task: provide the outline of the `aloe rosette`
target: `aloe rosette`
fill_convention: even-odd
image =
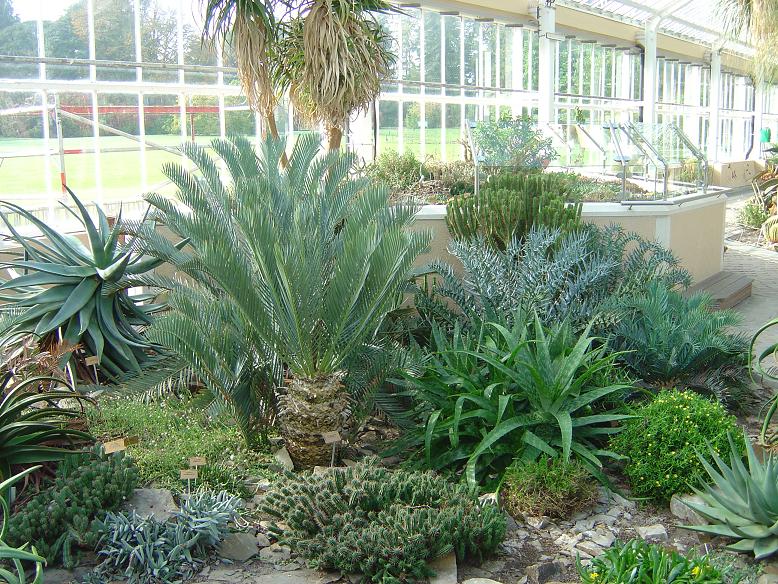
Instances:
[[[32,333],[44,344],[62,342],[71,347],[78,345],[86,356],[96,356],[103,372],[111,378],[137,371],[152,357],[155,346],[144,337],[141,330],[151,323],[153,314],[164,306],[152,303],[152,294],[130,295],[128,290],[139,277],[160,265],[163,260],[144,255],[141,240],[135,235],[124,240],[127,228],[120,215],[112,225],[103,211],[96,207],[97,223],[92,220],[86,208],[68,188],[78,213],[69,209],[78,220],[87,236],[86,245],[77,238],[54,229],[17,204],[0,202],[0,216],[10,232],[10,238],[22,248],[21,253],[0,264],[10,275],[10,279],[0,281],[0,301],[6,303],[3,309],[13,315],[0,333],[0,342],[8,343]],[[41,233],[37,237],[21,235],[8,216],[12,213],[21,217]]]

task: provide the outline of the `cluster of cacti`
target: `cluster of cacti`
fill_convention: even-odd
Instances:
[[[453,551],[459,560],[472,559],[478,561],[495,550],[505,536],[506,523],[504,515],[492,504],[479,502],[475,492],[463,485],[455,485],[428,472],[392,471],[379,466],[377,459],[369,459],[350,468],[337,468],[322,474],[287,474],[265,497],[261,510],[285,523],[286,529],[275,529],[275,535],[317,568],[364,574],[365,581],[391,583],[421,580],[432,575],[427,562]]]
[[[28,503],[14,512],[8,523],[7,544],[18,546],[28,543],[34,546],[40,555],[46,558],[49,565],[55,564],[61,559],[65,566],[72,566],[78,563],[77,548],[81,546],[91,546],[96,542],[95,520],[101,518],[109,510],[117,508],[133,491],[138,481],[138,474],[130,458],[120,453],[106,456],[96,453],[73,455],[79,460],[59,466],[53,485],[33,497]]]
[[[540,173],[498,174],[484,184],[477,195],[452,197],[447,204],[447,224],[450,232],[456,239],[468,239],[479,236],[498,248],[504,249],[513,238],[523,239],[533,226],[543,226],[568,231],[579,227],[582,208],[581,203],[567,203],[569,187],[559,176]]]
[[[229,532],[229,527],[236,519],[242,500],[225,492],[216,493],[204,491],[192,495],[182,503],[180,511],[176,512],[169,521],[161,522],[151,517],[141,517],[134,513],[107,513],[103,521],[96,522],[96,529],[100,534],[98,545],[103,562],[88,576],[87,582],[96,584],[114,580],[118,577],[126,578],[127,584],[165,584],[188,579],[201,567],[210,549],[217,545]]]

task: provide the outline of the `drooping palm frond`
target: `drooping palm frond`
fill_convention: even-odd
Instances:
[[[775,53],[778,48],[778,4],[773,0],[718,0],[717,9],[719,19],[727,29],[726,33],[735,38],[745,37],[753,46],[755,50],[753,61],[753,76],[758,82],[770,83],[778,79],[778,65],[775,60]]]

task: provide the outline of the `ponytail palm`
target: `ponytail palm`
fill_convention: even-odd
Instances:
[[[166,167],[166,174],[178,186],[181,205],[157,194],[146,198],[159,211],[161,220],[177,234],[190,240],[191,251],[171,254],[170,259],[221,302],[232,306],[250,331],[246,339],[260,355],[270,351],[287,367],[286,387],[279,398],[279,416],[287,447],[297,465],[329,464],[330,450],[321,434],[341,430],[348,417],[348,402],[341,382],[346,360],[375,334],[387,312],[396,305],[415,259],[428,244],[428,235],[409,230],[416,209],[408,206],[389,206],[387,190],[364,179],[349,177],[355,157],[334,152],[320,154],[318,137],[307,135],[299,139],[283,171],[279,165],[285,144],[268,137],[257,156],[247,139],[215,140],[212,146],[227,168],[226,184],[221,181],[217,164],[202,148],[190,143],[183,151],[197,166],[197,174],[174,164]]]

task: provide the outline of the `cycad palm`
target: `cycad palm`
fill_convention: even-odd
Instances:
[[[176,233],[191,240],[191,253],[171,252],[171,259],[219,301],[231,306],[250,330],[249,339],[257,352],[271,351],[287,368],[286,387],[279,399],[279,417],[288,450],[299,467],[328,463],[331,449],[323,442],[322,433],[342,430],[348,414],[348,401],[342,386],[344,361],[374,334],[387,312],[395,306],[415,258],[428,245],[429,236],[409,229],[415,210],[408,206],[389,207],[386,189],[349,176],[355,158],[333,152],[320,156],[318,137],[304,136],[299,139],[284,170],[279,167],[284,144],[271,138],[262,144],[258,157],[246,139],[214,140],[213,147],[227,168],[229,181],[223,184],[215,161],[196,145],[185,146],[185,153],[197,165],[198,175],[177,165],[166,166],[166,172],[179,189],[179,197],[184,207],[160,195],[148,195],[147,200],[161,212],[161,220]]]

